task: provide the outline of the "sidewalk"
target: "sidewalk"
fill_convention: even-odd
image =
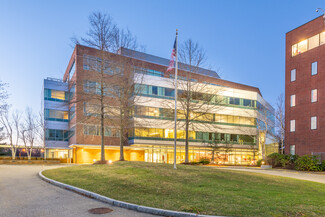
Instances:
[[[126,209],[114,206],[83,196],[71,191],[57,187],[42,180],[38,177],[38,172],[44,169],[60,167],[64,165],[47,166],[35,165],[0,165],[0,217],[7,217],[11,216],[20,217],[56,217],[60,216],[65,217],[94,217],[95,215],[88,212],[89,209],[105,207],[113,210],[111,213],[99,215],[103,217],[155,217],[155,216]]]
[[[215,166],[210,166],[217,169],[234,170],[248,172],[258,173],[272,175],[286,177],[316,182],[323,183],[325,184],[325,173],[321,172],[317,173],[291,170],[283,169],[264,169],[252,167],[231,166],[221,166],[223,167]]]

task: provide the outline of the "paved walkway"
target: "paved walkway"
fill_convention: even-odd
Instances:
[[[248,168],[242,167],[231,166],[227,167],[219,167],[215,166],[215,168],[220,169],[234,170],[241,171],[249,172],[266,174],[271,175],[286,177],[304,180],[312,181],[316,182],[323,183],[325,184],[325,173],[317,173],[297,171],[292,170],[280,169],[268,169],[252,168],[246,167]]]
[[[59,166],[20,165],[0,165],[0,217],[44,217],[56,217],[60,216],[69,217],[79,217],[98,216],[93,214],[87,213],[89,209],[101,207],[106,207],[114,210],[113,212],[100,215],[100,216],[117,217],[148,217],[153,215],[146,214],[113,206],[88,198],[67,190],[52,185],[42,180],[38,176],[38,172],[43,169],[59,167]]]

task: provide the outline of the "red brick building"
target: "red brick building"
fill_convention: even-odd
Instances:
[[[325,152],[325,24],[323,16],[321,16],[286,33],[286,58],[285,81],[285,117],[286,131],[285,135],[286,141],[286,145],[285,149],[287,153],[302,155],[307,154],[316,154],[321,152]]]

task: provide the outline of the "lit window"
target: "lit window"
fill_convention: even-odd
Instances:
[[[298,53],[298,44],[294,44],[292,47],[292,56],[296,56]]]
[[[65,92],[63,91],[51,90],[51,98],[63,100],[65,100]]]
[[[317,102],[317,89],[313,89],[311,92],[311,102]]]
[[[316,75],[318,73],[317,70],[317,62],[313,62],[312,65],[312,75]]]
[[[290,100],[290,106],[293,107],[296,105],[296,95],[291,95]]]
[[[308,50],[316,47],[319,46],[319,34],[316,35],[312,37],[308,38]]]
[[[317,129],[317,118],[318,117],[314,116],[312,117],[311,118],[311,130],[313,130]]]
[[[324,44],[325,42],[325,32],[321,32],[323,33],[320,33],[320,45]]]
[[[295,155],[295,145],[290,145],[290,153],[291,155]]]
[[[296,79],[296,69],[292,69],[291,72],[291,82],[295,81]]]
[[[68,120],[69,119],[68,112],[69,111],[65,111],[63,112],[64,116],[63,114],[63,119]]]
[[[290,132],[295,132],[295,120],[290,120]]]
[[[304,40],[298,43],[298,54],[300,54],[306,51],[307,51],[307,40],[308,39]]]

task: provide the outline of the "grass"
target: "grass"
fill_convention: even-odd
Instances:
[[[178,165],[178,170],[173,170],[172,165],[138,162],[116,162],[111,165],[86,165],[60,168],[44,171],[43,174],[49,178],[110,197],[111,198],[136,204],[166,209],[214,215],[239,216],[325,216],[325,185],[318,183],[268,175],[235,171],[221,170],[209,167]]]

